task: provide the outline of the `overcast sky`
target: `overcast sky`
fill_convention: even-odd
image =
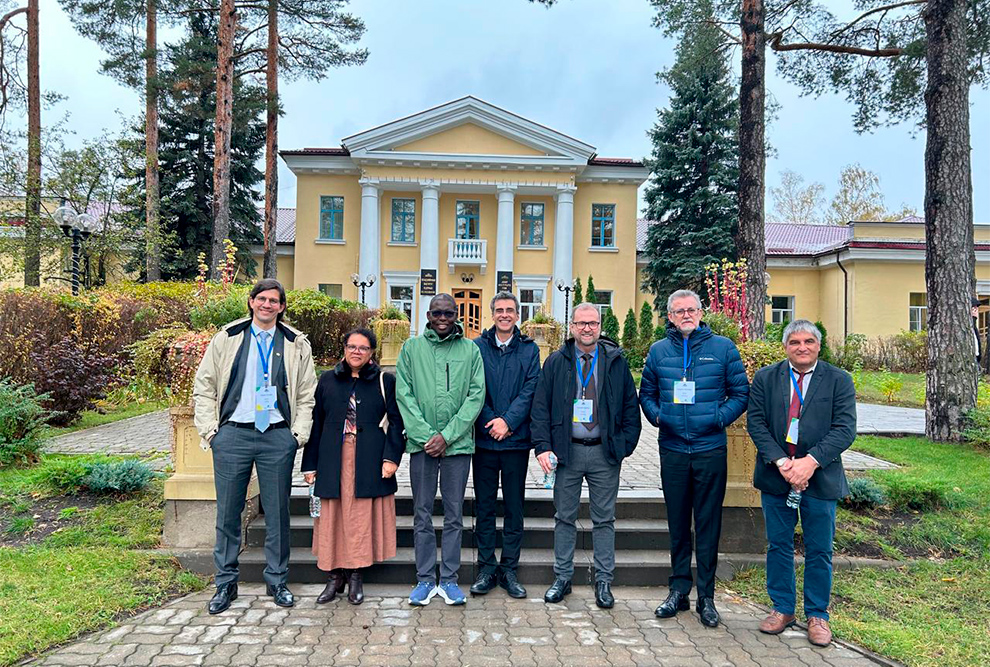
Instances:
[[[353,0],[350,9],[366,21],[367,31],[362,43],[371,53],[365,66],[336,70],[323,82],[299,81],[281,85],[285,112],[279,131],[281,149],[338,145],[344,136],[469,94],[594,145],[600,156],[643,158],[651,149],[645,133],[668,98],[669,90],[656,82],[656,72],[674,63],[674,43],[651,26],[653,14],[647,0],[562,0],[553,10],[521,0]],[[826,196],[834,194],[840,169],[854,162],[879,174],[889,209],[899,209],[902,204],[923,210],[925,135],[912,136],[912,126],[905,124],[858,136],[852,128],[851,107],[841,97],[801,98],[796,88],[774,75],[774,55],[768,52],[769,90],[781,107],[767,134],[777,153],[767,164],[767,186],[777,185],[780,172],[788,169],[826,185]],[[99,135],[104,128],[117,129],[116,110],[132,116],[144,108],[138,96],[97,72],[101,53],[95,44],[78,36],[55,0],[41,0],[42,88],[60,91],[68,99],[44,115],[46,123],[71,110],[69,126],[80,139]],[[990,92],[971,90],[971,119],[975,221],[990,222]],[[295,177],[281,166],[279,205],[295,206]]]

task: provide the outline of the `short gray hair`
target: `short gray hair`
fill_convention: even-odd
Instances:
[[[599,314],[599,320],[601,320],[601,315],[599,310],[597,306],[589,302],[583,302],[574,306],[571,313],[571,322],[573,322],[577,312],[580,310],[590,309],[594,311]]]
[[[702,303],[698,294],[691,290],[684,289],[675,291],[669,295],[667,302],[667,312],[672,312],[673,302],[678,299],[692,297],[696,300],[699,309],[702,309]]]
[[[517,297],[512,292],[500,291],[492,298],[490,306],[493,313],[495,309],[495,302],[501,300],[512,300],[517,313],[520,311],[520,303]]]
[[[798,319],[787,324],[783,331],[782,339],[782,343],[786,346],[788,339],[792,334],[802,332],[812,334],[820,344],[822,340],[822,336],[820,331],[816,325],[808,320],[802,319]]]

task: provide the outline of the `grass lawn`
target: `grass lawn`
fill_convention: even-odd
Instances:
[[[156,479],[142,494],[126,499],[88,495],[62,495],[52,484],[67,457],[47,455],[34,467],[0,469],[0,610],[0,665],[11,665],[84,633],[104,628],[120,618],[178,594],[202,588],[205,583],[197,576],[181,570],[173,559],[147,550],[159,546],[163,517],[162,480]]]
[[[857,387],[857,400],[861,402],[923,408],[925,404],[925,373],[889,373],[893,379],[901,383],[901,387],[894,392],[892,401],[888,401],[881,388],[882,372],[864,370],[859,373],[861,379]]]
[[[44,430],[44,437],[53,437],[145,414],[167,408],[168,404],[164,401],[147,401],[143,403],[132,402],[117,406],[113,405],[109,406],[102,411],[94,410],[84,411],[78,421],[66,427],[50,427]]]
[[[935,443],[919,437],[896,438],[859,437],[855,448],[904,466],[898,470],[868,472],[887,494],[888,506],[867,511],[838,510],[836,545],[837,553],[878,555],[891,558],[912,558],[908,566],[890,570],[866,569],[836,572],[831,612],[833,629],[842,637],[911,666],[940,666],[984,665],[990,652],[990,520],[990,453],[971,446]],[[727,588],[767,604],[764,569],[744,571]]]

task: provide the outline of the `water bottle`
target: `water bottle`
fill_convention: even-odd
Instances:
[[[550,451],[549,458],[551,467],[551,471],[544,474],[543,483],[543,487],[546,489],[553,489],[555,483],[556,471],[558,460],[554,453]]]
[[[802,492],[791,488],[786,500],[786,505],[787,507],[795,510],[799,508],[801,502]]]
[[[315,495],[315,484],[311,484],[309,487],[309,513],[312,518],[320,518],[321,502],[321,498]]]

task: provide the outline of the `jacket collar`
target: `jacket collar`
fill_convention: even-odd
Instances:
[[[525,342],[531,339],[521,332],[518,326],[514,326],[512,337],[508,345],[509,349],[517,347],[521,342]],[[494,326],[482,332],[480,338],[485,341],[493,347],[497,349],[498,345],[496,330]]]
[[[692,348],[701,342],[711,338],[714,334],[706,323],[701,322],[696,330],[692,332],[688,338],[688,342]],[[683,339],[683,335],[673,324],[668,321],[666,332],[668,338],[672,340],[676,345],[681,346]]]
[[[618,344],[603,334],[599,340],[599,348],[604,354],[605,360],[611,360],[621,355],[622,351]],[[574,337],[568,337],[560,348],[561,353],[570,360],[576,359],[576,343]]]
[[[223,328],[229,336],[236,336],[250,329],[252,318],[246,317],[232,322]],[[274,330],[281,332],[287,341],[293,342],[299,334],[299,332],[285,324],[284,321],[278,321]]]
[[[441,344],[449,342],[457,338],[463,338],[463,328],[459,323],[455,323],[452,332],[446,338],[441,339],[433,329],[428,324],[423,333],[422,336],[432,343],[435,344]]]
[[[372,358],[359,372],[358,378],[364,380],[375,379],[380,371],[380,368]],[[346,379],[351,377],[351,370],[346,361],[342,360],[333,369],[334,375],[341,379]]]

